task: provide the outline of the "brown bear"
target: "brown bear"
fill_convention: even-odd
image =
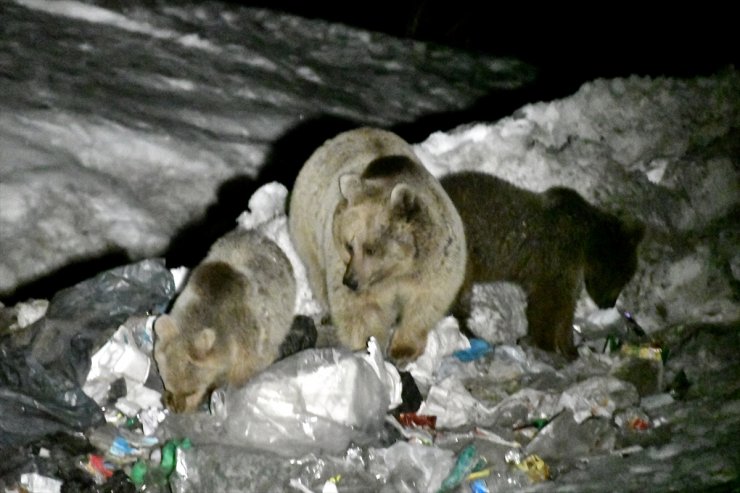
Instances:
[[[540,193],[525,190],[491,175],[478,172],[460,172],[443,177],[440,181],[459,212],[464,224],[468,249],[468,261],[465,279],[453,311],[463,324],[469,314],[472,283],[507,281],[519,284],[527,295],[527,316],[530,340],[539,347],[571,357],[576,355],[573,339],[572,323],[575,306],[583,284],[593,301],[601,308],[613,306],[620,292],[636,271],[638,246],[645,228],[634,220],[622,220],[591,205],[572,189],[555,187]]]
[[[439,183],[421,164],[408,143],[393,133],[373,128],[361,128],[338,135],[318,148],[301,169],[292,192],[289,214],[289,229],[296,251],[306,266],[310,285],[317,299],[329,313],[340,343],[352,349],[362,349],[373,335],[389,357],[399,364],[414,359],[424,350],[428,333],[449,309],[463,280],[466,254],[464,231],[460,217]]]
[[[193,411],[214,388],[228,384],[241,385],[257,372],[265,368],[278,358],[280,346],[289,331],[293,317],[296,288],[290,261],[275,243],[257,232],[248,230],[235,230],[220,238],[211,248],[206,258],[192,272],[183,291],[177,298],[169,315],[160,316],[155,323],[155,335],[154,356],[165,387],[165,405],[176,412]]]

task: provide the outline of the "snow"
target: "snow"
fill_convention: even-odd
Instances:
[[[0,296],[11,296],[19,287],[41,279],[70,263],[100,258],[115,252],[130,259],[166,254],[174,237],[205,214],[228,184],[255,183],[267,167],[288,169],[301,163],[274,162],[280,139],[326,120],[387,126],[415,121],[423,116],[463,109],[489,92],[519,87],[531,78],[532,70],[521,62],[464,53],[316,21],[214,3],[185,7],[170,6],[132,7],[117,11],[98,5],[73,1],[51,2],[25,0],[1,4],[4,30],[0,50],[4,53],[0,93],[0,249],[7,254],[0,260]],[[235,216],[246,206],[250,191],[245,189],[241,209],[227,211]]]
[[[472,107],[479,99],[525,86],[535,75],[524,63],[409,41],[329,23],[215,2],[186,6],[154,5],[114,6],[70,1],[17,0],[0,3],[3,33],[0,40],[0,297],[14,301],[67,267],[112,257],[118,262],[171,254],[191,226],[204,241],[216,239],[203,221],[259,229],[285,249],[299,281],[296,312],[318,316],[302,266],[291,246],[285,223],[285,200],[302,151],[315,149],[335,129],[367,124],[399,129],[431,117]],[[695,323],[737,324],[740,319],[737,286],[740,280],[739,187],[740,72],[731,67],[712,75],[685,79],[632,77],[588,81],[575,93],[554,101],[533,102],[498,120],[466,122],[453,128],[434,128],[410,141],[422,161],[436,177],[462,170],[482,170],[536,192],[557,185],[569,186],[608,211],[629,213],[647,224],[638,271],[617,302],[648,332]],[[716,406],[703,397],[684,408],[667,393],[642,399],[641,406],[677,424],[675,441],[627,455],[620,470],[648,476],[621,485],[671,484],[671,460],[680,458],[679,479],[713,474],[694,471],[713,459],[717,477],[738,468],[713,445],[726,443],[720,427],[702,431],[695,422],[713,422],[718,408],[731,427],[737,425],[737,400]],[[488,328],[496,341],[511,344],[524,329],[521,294],[507,286],[476,286],[473,325]],[[490,417],[472,391],[449,378],[439,382],[426,406],[442,416],[440,423],[455,426]],[[489,375],[551,374],[551,368],[516,346],[498,345]],[[589,468],[568,470],[559,480],[563,484],[605,486],[614,464],[594,459]],[[719,350],[679,361],[693,382],[719,368],[725,354]],[[619,320],[618,311],[599,312],[585,297],[579,304],[576,317],[606,324]],[[427,375],[419,380],[428,387],[445,355],[435,354],[432,360],[418,360]],[[589,401],[577,410],[577,421],[595,414],[611,415]],[[525,388],[509,399],[543,400],[554,396]],[[429,341],[455,340],[456,330]],[[586,350],[578,361],[601,361]],[[456,323],[447,319],[441,326],[445,331]],[[594,377],[613,384],[615,377]],[[464,405],[444,411],[454,401]]]

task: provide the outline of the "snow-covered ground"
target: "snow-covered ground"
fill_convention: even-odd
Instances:
[[[0,296],[10,295],[17,288],[69,264],[118,254],[117,261],[161,254],[182,245],[170,245],[171,240],[219,200],[236,204],[221,221],[231,221],[244,209],[261,171],[280,176],[303,162],[289,162],[297,144],[316,146],[339,125],[350,126],[354,122],[385,126],[414,121],[425,116],[463,109],[491,91],[517,88],[532,77],[531,69],[520,62],[467,54],[316,21],[210,3],[184,8],[162,5],[149,8],[133,6],[117,11],[73,1],[20,0],[0,3],[0,54],[0,252]],[[313,141],[303,135],[314,132]]]
[[[164,254],[175,263],[192,261],[225,228],[232,227],[259,184],[277,179],[288,186],[307,153],[340,130],[363,123],[402,130],[426,119],[468,108],[481,98],[507,94],[533,80],[533,69],[515,60],[494,59],[330,24],[213,2],[187,7],[135,4],[117,7],[72,1],[0,0],[0,296],[13,300],[50,285],[59,286],[79,280],[81,271]],[[630,77],[586,82],[575,94],[555,101],[532,102],[499,121],[470,122],[450,130],[410,136],[421,159],[436,176],[463,169],[488,172],[535,191],[554,185],[568,185],[607,210],[629,212],[647,224],[638,271],[618,301],[648,332],[695,323],[737,324],[740,319],[740,71],[730,67],[711,76],[688,79]],[[648,450],[649,468],[630,458],[631,473],[668,475],[667,460],[674,458],[690,470],[691,438],[706,432],[693,417],[684,428],[693,430],[670,447]],[[587,490],[589,481],[614,468],[596,461],[592,469],[573,469],[565,479]],[[689,415],[717,419],[704,400],[689,409],[673,408],[677,422]],[[715,367],[706,353],[681,356],[686,365],[709,365],[695,370],[697,379]],[[728,445],[717,430],[692,446],[712,457],[713,441]],[[738,409],[736,396],[717,411],[736,429]]]

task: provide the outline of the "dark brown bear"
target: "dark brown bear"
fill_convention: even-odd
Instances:
[[[541,348],[572,357],[576,355],[572,332],[572,322],[575,307],[583,281],[589,295],[599,307],[604,308],[614,305],[621,290],[634,274],[637,266],[637,247],[644,233],[643,225],[630,221],[624,221],[589,204],[574,190],[558,187],[539,193],[524,190],[491,175],[474,172],[463,172],[445,176],[440,182],[458,210],[464,224],[468,251],[466,276],[453,312],[464,323],[470,312],[470,300],[473,283],[507,281],[519,284],[527,294],[527,315],[530,340]]]

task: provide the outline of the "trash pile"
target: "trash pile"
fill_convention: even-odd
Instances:
[[[58,293],[48,303],[36,301],[0,308],[0,485],[3,492],[200,492],[204,491],[309,492],[470,492],[546,490],[644,490],[737,484],[740,455],[735,442],[740,433],[740,363],[736,355],[740,332],[735,326],[677,326],[646,335],[630,313],[614,308],[576,317],[579,357],[573,362],[514,341],[522,332],[523,299],[498,286],[481,291],[506,294],[506,303],[481,302],[478,313],[491,310],[497,326],[483,338],[463,336],[454,317],[445,317],[429,335],[426,350],[417,361],[399,370],[385,360],[372,339],[361,353],[315,346],[316,334],[310,317],[297,316],[281,359],[240,388],[218,388],[198,413],[172,414],[161,405],[162,384],[152,357],[154,318],[165,311],[175,296],[182,272],[168,270],[160,259],[152,259],[114,269]],[[263,226],[277,217],[271,214],[258,224]]]

